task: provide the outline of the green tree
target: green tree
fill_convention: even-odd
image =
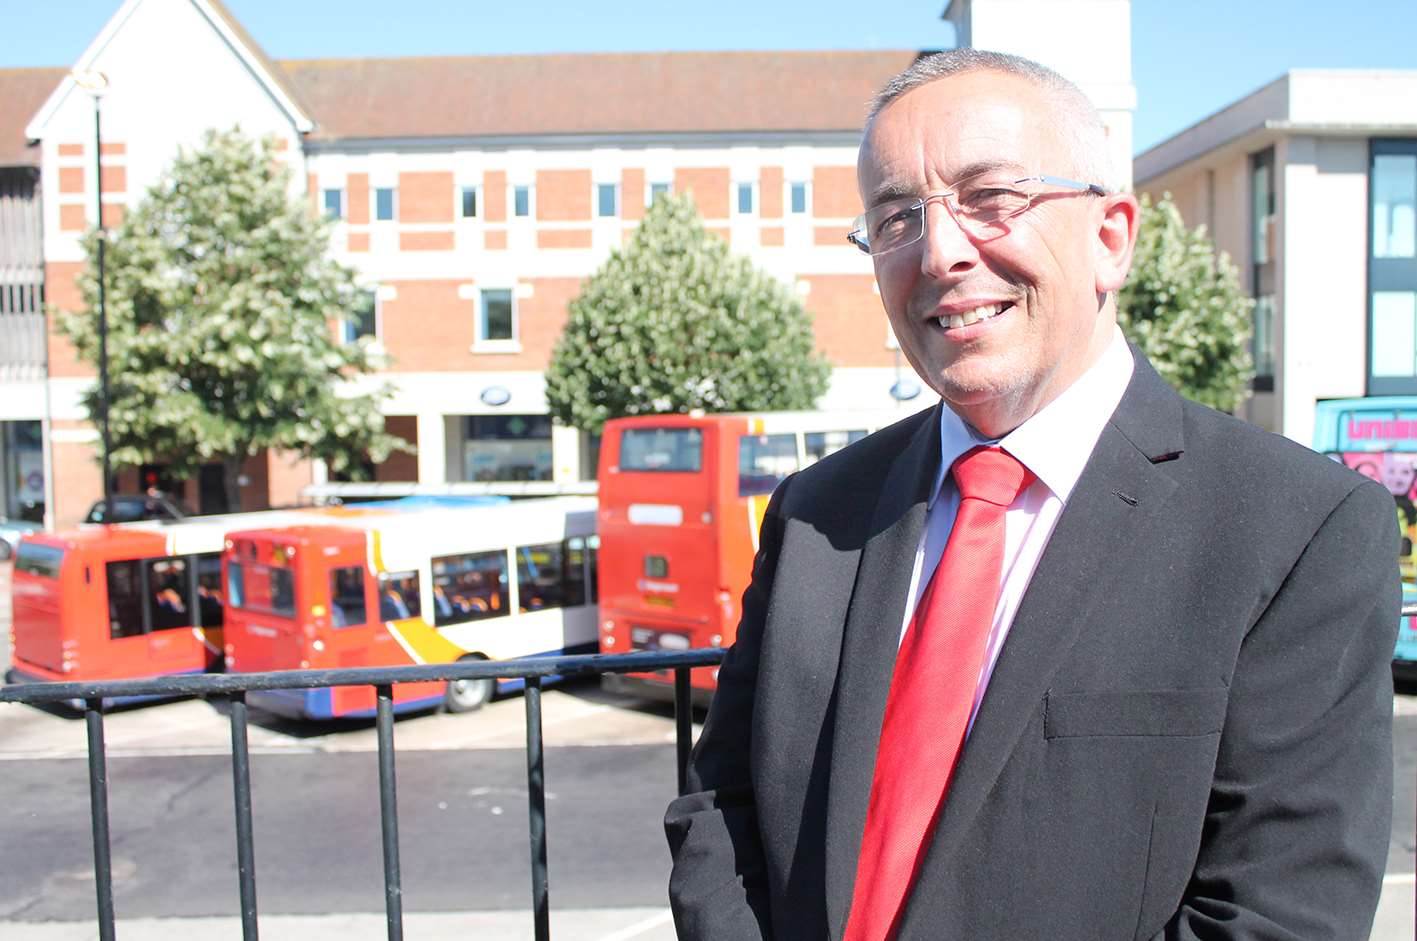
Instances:
[[[1204,227],[1188,229],[1168,195],[1154,204],[1143,194],[1139,237],[1129,279],[1118,295],[1119,321],[1125,334],[1148,356],[1159,372],[1180,393],[1200,403],[1225,411],[1234,411],[1248,389],[1253,372],[1249,345],[1253,300],[1242,290],[1237,273],[1226,253],[1217,252]]]
[[[710,412],[810,409],[827,388],[831,367],[815,350],[810,316],[789,288],[745,257],[731,253],[725,241],[705,231],[689,196],[662,195],[655,199],[628,245],[614,252],[570,304],[569,322],[556,346],[546,373],[546,396],[552,416],[564,423],[597,433],[610,417],[701,409]]]
[[[106,251],[111,460],[115,467],[164,462],[176,477],[189,477],[208,461],[223,462],[228,506],[240,507],[237,481],[242,461],[270,447],[326,460],[334,472],[358,476],[368,460],[382,461],[393,448],[408,445],[384,431],[379,405],[388,388],[356,390],[353,384],[380,365],[366,342],[341,345],[334,340],[329,323],[352,316],[362,298],[350,271],[329,257],[329,224],[289,194],[289,172],[278,165],[270,142],[255,142],[236,131],[209,131],[199,146],[184,149],[109,237]],[[57,326],[73,343],[82,359],[98,364],[97,231],[89,231],[83,241],[89,264],[78,280],[86,309],[57,315]],[[83,398],[92,422],[99,424],[98,383]]]

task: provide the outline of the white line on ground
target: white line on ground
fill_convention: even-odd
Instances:
[[[672,911],[662,911],[642,921],[611,933],[602,937],[599,941],[625,941],[640,935],[649,930],[668,923],[672,920]]]

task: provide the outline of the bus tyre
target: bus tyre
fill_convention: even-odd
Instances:
[[[445,690],[444,707],[447,712],[456,714],[475,711],[492,700],[495,690],[495,680],[491,678],[465,679],[449,681]],[[461,658],[459,662],[485,660],[481,656],[472,655]]]

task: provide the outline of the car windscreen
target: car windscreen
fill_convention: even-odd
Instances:
[[[697,428],[633,428],[622,431],[620,446],[619,468],[623,472],[699,472],[702,466],[703,432]]]

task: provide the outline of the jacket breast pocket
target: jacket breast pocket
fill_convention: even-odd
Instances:
[[[1048,739],[1114,736],[1201,736],[1219,733],[1223,727],[1228,697],[1228,688],[1212,688],[1152,691],[1049,691],[1045,699],[1044,735]]]

